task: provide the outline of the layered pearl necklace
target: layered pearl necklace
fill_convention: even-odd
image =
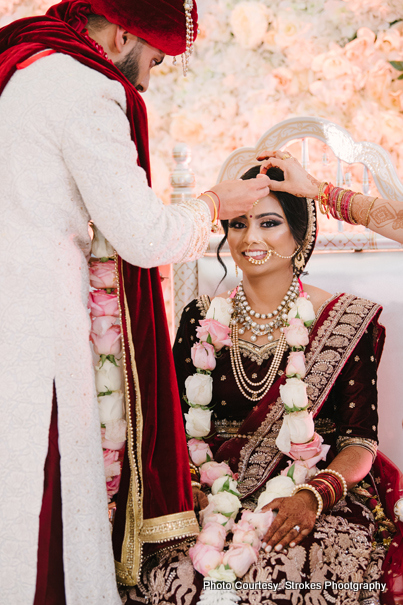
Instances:
[[[288,312],[294,304],[299,294],[298,278],[294,276],[291,284],[286,294],[277,309],[271,312],[261,314],[253,310],[248,302],[241,282],[238,287],[234,302],[235,313],[235,317],[232,321],[233,326],[238,324],[238,329],[239,335],[243,335],[248,330],[252,330],[251,341],[255,342],[259,336],[267,336],[269,342],[273,341],[273,333],[275,329],[280,328],[286,325]],[[269,322],[260,324],[254,319],[269,319]]]

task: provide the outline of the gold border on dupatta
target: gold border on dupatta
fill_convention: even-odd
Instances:
[[[135,395],[136,427],[133,427],[130,405],[131,401],[127,371],[127,361],[124,346],[122,348],[123,353],[122,357],[125,380],[125,405],[127,424],[127,438],[128,456],[130,468],[130,481],[126,511],[126,517],[124,537],[122,547],[121,562],[115,561],[117,580],[121,585],[134,586],[139,582],[139,576],[143,560],[143,543],[162,543],[174,539],[180,539],[194,536],[199,533],[199,526],[194,511],[186,511],[149,519],[143,519],[143,500],[142,451],[143,418],[141,406],[141,396],[135,356],[135,349],[132,337],[131,322],[124,285],[124,277],[122,272],[124,308],[123,312],[120,303],[119,260],[116,254],[115,259],[115,267],[117,278],[117,289],[121,324],[124,311],[126,323],[131,367],[133,376]],[[134,454],[134,431],[136,431],[136,454]]]

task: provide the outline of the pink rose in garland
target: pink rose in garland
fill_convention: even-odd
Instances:
[[[312,440],[306,443],[295,444],[297,443],[291,443],[291,448],[288,454],[293,460],[298,460],[305,461],[309,468],[313,467],[318,462],[321,460],[325,460],[329,449],[330,449],[330,445],[323,445],[323,438],[319,434],[315,432]]]
[[[106,332],[111,326],[115,325],[117,318],[113,316],[100,316],[98,317],[92,317],[92,322],[91,331],[100,336],[104,336]]]
[[[121,474],[120,473],[119,451],[106,449],[103,451],[104,461],[105,475],[108,482],[113,476]]]
[[[194,568],[200,573],[205,576],[212,570],[221,564],[222,560],[222,552],[211,546],[198,542],[194,546],[189,549],[189,555],[192,560]]]
[[[227,531],[225,527],[219,523],[209,522],[203,526],[202,530],[198,537],[198,542],[207,545],[211,546],[219,551],[223,550]]]
[[[121,338],[121,331],[120,326],[111,326],[102,337],[92,332],[90,337],[94,345],[94,350],[96,354],[101,355],[119,355],[121,351],[122,347]]]
[[[229,565],[236,575],[238,577],[243,577],[249,569],[250,566],[257,561],[257,550],[248,544],[237,544],[231,546],[228,551],[224,553],[223,562],[224,565]]]
[[[200,482],[208,485],[211,487],[216,479],[225,475],[233,476],[232,471],[228,465],[224,462],[218,463],[213,461],[203,464],[200,468]]]
[[[289,327],[284,327],[284,333],[286,337],[287,343],[292,347],[304,347],[308,345],[309,341],[309,334],[301,319],[294,318],[289,320]]]
[[[107,494],[109,501],[110,501],[113,496],[118,493],[120,484],[121,476],[120,472],[119,474],[114,476],[111,480],[106,482]]]
[[[301,379],[302,379],[306,376],[305,356],[304,352],[300,351],[294,351],[289,354],[288,361],[285,372],[287,376],[296,376]]]
[[[230,337],[230,328],[213,319],[204,319],[199,322],[201,326],[196,329],[197,336],[201,342],[211,342],[217,352],[225,346],[231,346],[232,344]]]
[[[93,288],[113,289],[117,287],[115,267],[115,261],[111,260],[106,262],[95,261],[91,263],[89,270],[90,274],[90,283]]]
[[[194,344],[191,350],[191,355],[192,361],[195,367],[204,370],[212,371],[216,368],[215,350],[213,345],[205,342]]]
[[[101,290],[97,290],[89,294],[89,305],[91,313],[94,317],[105,316],[110,316],[119,317],[119,306],[116,294],[108,294]]]
[[[245,520],[240,520],[237,524],[233,526],[232,530],[233,534],[233,544],[247,544],[251,545],[254,549],[258,550],[261,545],[261,541],[258,536],[255,530],[254,526]]]
[[[188,447],[190,456],[193,463],[197,466],[207,462],[208,456],[212,461],[213,455],[208,444],[203,441],[199,439],[190,439],[188,442]]]

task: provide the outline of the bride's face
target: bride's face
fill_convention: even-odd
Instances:
[[[274,195],[270,194],[263,198],[246,214],[229,221],[228,228],[228,242],[233,259],[240,269],[247,275],[260,275],[268,272],[291,269],[292,259],[284,259],[272,254],[265,264],[255,264],[249,261],[249,257],[258,261],[266,259],[268,250],[274,250],[282,256],[291,256],[295,251],[297,246],[293,237],[281,206],[277,199]]]

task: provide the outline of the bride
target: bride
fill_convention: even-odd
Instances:
[[[223,580],[225,586],[235,586],[239,603],[314,603],[318,605],[329,603],[394,603],[393,591],[402,579],[401,548],[402,533],[392,524],[394,502],[402,495],[398,492],[399,473],[392,463],[377,452],[377,367],[384,343],[384,329],[378,322],[381,306],[349,294],[334,295],[300,281],[314,247],[316,235],[316,210],[313,202],[279,191],[259,200],[247,214],[222,223],[225,234],[218,251],[218,257],[226,238],[235,264],[242,270],[243,280],[233,292],[225,292],[212,301],[205,295],[185,307],[175,342],[174,353],[179,389],[183,402],[195,504],[204,527],[196,543],[185,542],[163,548],[145,560],[140,584],[125,597],[127,604],[146,595],[152,603],[196,604],[201,596],[208,601],[208,580]],[[267,173],[272,180],[282,180],[282,172],[273,166]],[[261,168],[257,165],[241,178],[254,178]]]

